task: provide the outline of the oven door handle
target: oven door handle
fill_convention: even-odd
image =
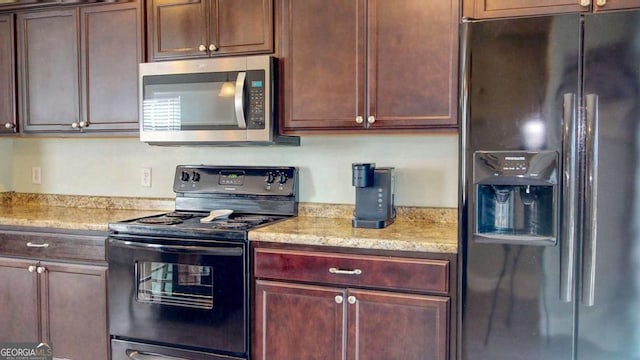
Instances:
[[[229,256],[243,256],[244,252],[243,248],[239,247],[207,247],[199,246],[177,245],[168,245],[148,243],[143,243],[128,241],[116,240],[112,240],[112,244],[118,247],[122,247],[138,249],[147,249],[158,250],[167,252],[194,253],[198,253],[210,255]]]
[[[127,349],[125,353],[130,359],[135,360],[186,360],[188,359],[158,354],[155,353],[143,352],[136,350]]]

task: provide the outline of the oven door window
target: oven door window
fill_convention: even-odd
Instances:
[[[214,300],[213,267],[194,265],[147,261],[137,262],[136,280],[137,284],[137,294],[136,298],[138,302],[204,309],[212,309]]]

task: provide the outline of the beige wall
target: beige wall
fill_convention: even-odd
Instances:
[[[12,160],[13,150],[13,139],[4,139],[0,138],[0,192],[9,191],[13,189],[12,182],[12,173],[13,164]]]
[[[309,202],[353,204],[355,195],[351,182],[351,162],[374,162],[379,166],[394,166],[397,170],[397,205],[409,206],[457,207],[458,135],[446,135],[322,136],[307,136],[302,138],[301,147],[164,147],[150,146],[133,139],[16,139],[8,145],[0,138],[0,147],[12,147],[13,158],[12,174],[0,176],[0,185],[8,181],[2,177],[12,177],[13,191],[26,192],[85,195],[165,197],[173,197],[172,184],[175,166],[179,164],[280,165],[300,167],[300,201]],[[143,167],[152,168],[152,187],[140,186],[140,172]],[[31,185],[31,169],[34,165],[42,168],[42,185]]]

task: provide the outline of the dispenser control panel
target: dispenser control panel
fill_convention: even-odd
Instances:
[[[490,152],[482,152],[480,151],[475,153],[474,176],[477,180],[480,177],[488,176],[536,178],[542,180],[554,182],[557,175],[558,154],[554,151],[534,152],[510,152],[506,151]]]

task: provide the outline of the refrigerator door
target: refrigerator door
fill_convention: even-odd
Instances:
[[[558,154],[562,193],[567,185],[563,170],[570,162],[564,149],[565,135],[574,140],[577,134],[565,134],[565,125],[575,124],[575,100],[579,93],[580,16],[574,14],[562,16],[499,20],[466,24],[467,43],[463,71],[468,89],[462,100],[468,103],[468,112],[463,116],[462,155],[462,184],[465,194],[462,198],[461,242],[462,256],[461,355],[464,360],[569,359],[573,356],[573,344],[575,304],[572,300],[575,267],[566,262],[573,247],[562,231],[557,240],[545,243],[514,239],[502,243],[474,241],[472,235],[476,227],[474,216],[477,212],[473,181],[473,159],[475,153],[484,151],[533,152],[549,152]],[[539,212],[543,215],[566,217],[566,210],[558,199],[557,211]],[[508,227],[520,227],[515,220]],[[520,202],[527,200],[516,194]]]
[[[638,291],[640,287],[640,168],[638,161],[640,148],[637,124],[640,120],[640,12],[634,11],[585,16],[585,38],[584,87],[587,125],[587,135],[585,211],[585,226],[583,231],[580,297],[578,315],[578,359],[640,359],[640,304]]]

